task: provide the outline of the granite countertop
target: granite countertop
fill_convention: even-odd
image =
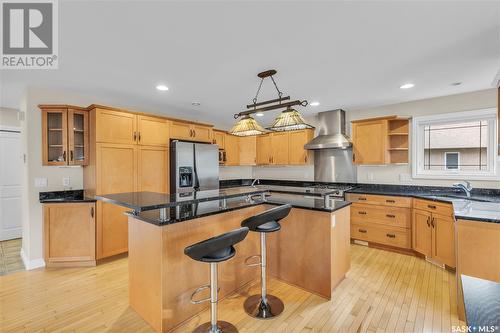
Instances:
[[[69,190],[67,191],[61,191],[39,192],[39,199],[40,203],[68,203],[89,202],[95,202],[97,199],[85,196],[84,190]]]
[[[199,203],[209,201],[215,201],[237,197],[251,196],[268,192],[267,190],[246,186],[248,187],[242,187],[194,191],[188,192],[181,192],[173,194],[167,194],[152,192],[134,192],[102,195],[96,196],[98,200],[129,208],[137,212],[178,206],[182,205]]]
[[[301,195],[293,194],[276,193],[272,192],[269,196],[266,196],[266,203],[273,204],[289,204],[296,208],[308,209],[312,210],[328,212],[333,212],[340,209],[345,207],[351,204],[350,202],[344,201],[340,199],[330,199],[329,202],[330,202],[329,206],[325,206],[323,198],[319,197],[310,197]]]
[[[479,328],[492,327],[494,328],[488,332],[496,332],[500,327],[500,283],[473,277],[465,275],[461,275],[462,288],[464,300],[466,320],[467,325],[472,328],[472,332],[480,332]]]
[[[128,214],[142,221],[161,226],[227,212],[248,207],[264,204],[277,205],[290,204],[295,208],[315,210],[330,213],[350,205],[351,203],[339,200],[330,200],[330,207],[325,207],[323,198],[317,197],[304,197],[300,195],[277,193],[267,194],[264,202],[259,194],[229,198],[224,201],[220,200],[216,200],[193,203],[184,203],[167,209],[167,215],[168,219],[165,221],[160,221],[159,209],[139,212],[135,214],[131,212]]]
[[[452,203],[454,210],[454,214],[457,219],[461,219],[494,223],[500,223],[500,194],[494,190],[481,190],[473,191],[470,199],[462,192],[454,191],[449,188],[438,188],[422,186],[407,186],[385,185],[362,185],[345,192],[349,193],[370,194],[379,195],[402,196],[418,198],[448,203]]]
[[[312,195],[319,196],[323,196],[335,194],[339,191],[336,189],[317,188],[307,187],[294,186],[278,185],[269,185],[263,184],[265,185],[256,185],[255,187],[262,189],[266,189],[270,191],[275,192],[295,194]]]

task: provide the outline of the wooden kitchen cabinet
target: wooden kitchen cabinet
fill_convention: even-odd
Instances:
[[[312,151],[304,149],[304,145],[313,139],[314,133],[313,129],[305,129],[307,130],[289,131],[289,159],[288,164],[295,165],[301,165],[308,164],[312,163]]]
[[[228,133],[225,137],[225,144],[226,160],[225,165],[230,166],[239,165],[239,138],[240,137],[229,134]]]
[[[138,149],[138,167],[137,171],[138,185],[138,191],[145,191],[167,193],[169,192],[169,151],[168,147],[148,146],[144,146],[140,145]],[[157,171],[161,169],[161,173]]]
[[[271,134],[263,134],[265,135],[260,135],[256,137],[256,152],[257,164],[260,165],[266,165],[271,163]]]
[[[430,223],[432,216],[432,214],[428,212],[416,209],[413,209],[413,229],[412,227],[413,234],[412,245],[414,250],[428,257],[432,257],[432,229]]]
[[[412,244],[414,250],[424,255],[448,266],[453,268],[457,265],[455,263],[454,226],[454,217],[447,215],[440,215],[429,210],[413,209],[413,233]],[[435,202],[429,201],[430,206]]]
[[[172,120],[170,124],[170,138],[175,139],[192,141],[203,142],[212,142],[212,127],[199,124],[195,124],[187,122],[177,121]]]
[[[96,127],[92,130],[95,131],[95,138],[96,142],[101,143],[132,144],[136,143],[138,138],[137,133],[137,115],[132,113],[101,108],[96,108],[92,110],[91,117],[91,122]]]
[[[239,137],[238,147],[239,151],[239,165],[256,165],[257,154],[256,147],[256,136],[248,136],[246,137]]]
[[[213,133],[213,144],[217,144],[220,150],[221,149],[225,149],[225,139],[226,133],[222,131],[214,130]]]
[[[289,160],[289,136],[288,132],[277,132],[271,134],[271,164],[278,165],[284,165],[288,164]]]
[[[89,152],[89,123],[88,112],[84,109],[77,107],[66,105],[39,105],[42,112],[42,165],[50,166],[65,165],[87,165]]]
[[[44,259],[47,267],[64,267],[95,266],[96,262],[95,229],[95,202],[84,202],[82,203],[65,203],[43,204],[43,239]]]
[[[382,117],[352,121],[353,157],[353,163],[359,164],[375,165],[397,163],[408,163],[409,143],[409,119],[396,116]]]
[[[153,146],[158,146],[169,147],[169,125],[168,120],[161,118],[146,116],[142,115],[138,115],[137,142],[142,145]]]

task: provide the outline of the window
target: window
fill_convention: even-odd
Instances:
[[[413,140],[412,151],[413,177],[421,178],[464,179],[490,179],[496,176],[496,157],[497,113],[496,109],[486,109],[473,111],[418,117],[413,118]]]
[[[445,168],[448,170],[454,170],[459,169],[459,163],[460,165],[459,158],[459,152],[445,152]]]

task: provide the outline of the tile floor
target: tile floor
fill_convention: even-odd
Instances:
[[[21,245],[21,238],[0,242],[0,275],[5,275],[12,272],[23,270],[25,269],[20,255]]]

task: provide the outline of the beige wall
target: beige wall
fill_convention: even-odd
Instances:
[[[4,108],[0,107],[0,125],[3,126],[16,127],[20,127],[21,123],[18,119],[18,110],[8,108]]]

